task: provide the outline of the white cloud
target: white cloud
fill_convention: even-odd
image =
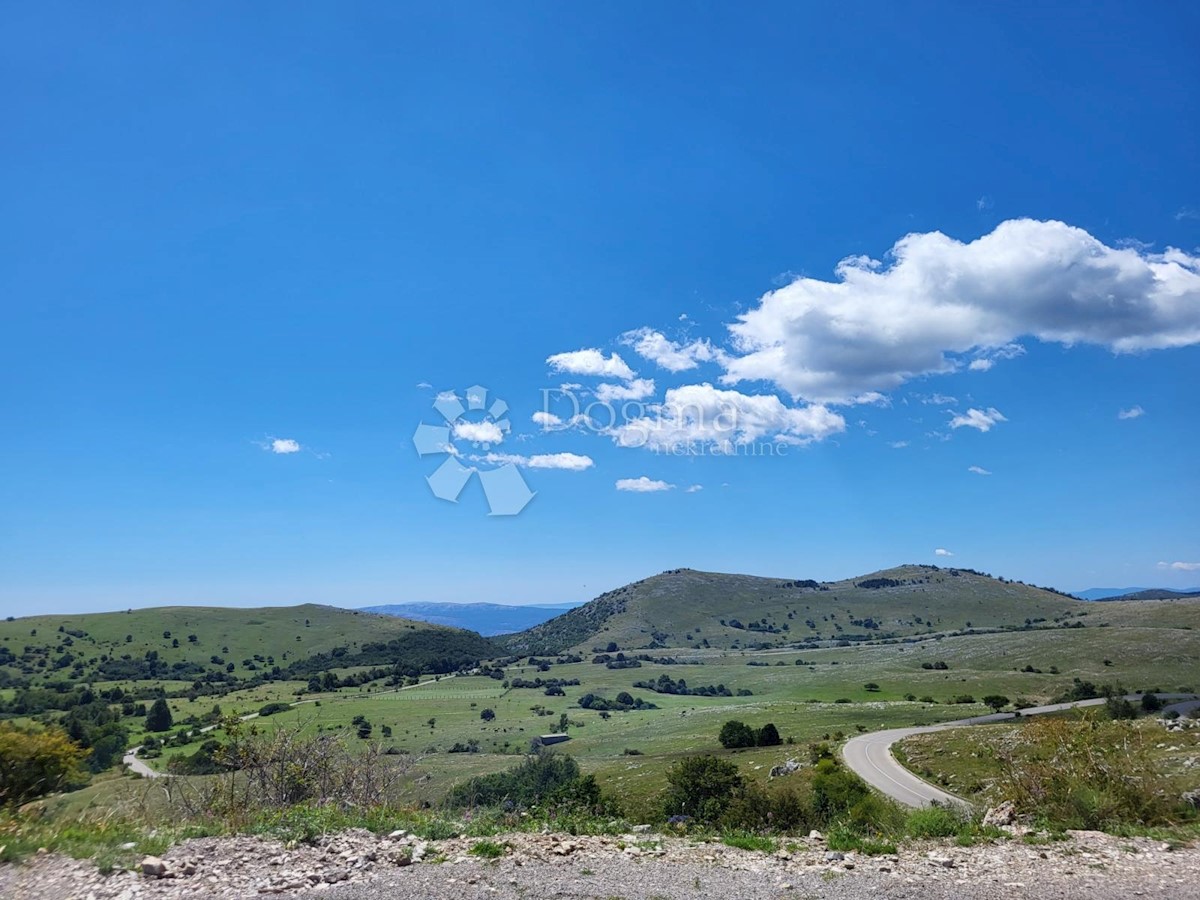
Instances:
[[[432,389],[432,384],[423,381],[417,383],[416,386],[419,389]]]
[[[453,429],[454,437],[475,443],[488,444],[497,444],[502,442],[505,435],[497,423],[490,421],[471,422],[471,421],[462,420],[454,422]]]
[[[698,445],[731,453],[737,445],[744,445],[764,438],[795,443],[806,443],[822,439],[845,430],[844,418],[823,406],[788,407],[776,395],[748,395],[735,391],[718,389],[707,383],[669,389],[662,404],[648,406],[645,416],[620,423],[609,432],[620,446],[669,449],[687,445]]]
[[[475,457],[476,460],[494,464],[503,464],[510,463],[524,468],[543,469],[553,469],[575,471],[582,471],[592,467],[595,463],[589,456],[566,452],[525,456],[513,454],[489,453],[480,457]]]
[[[273,438],[265,446],[271,453],[284,455],[299,452],[302,448],[301,444],[293,439],[285,439]]]
[[[1174,217],[1178,222],[1186,219],[1200,219],[1200,212],[1191,207],[1183,207],[1176,213]]]
[[[1128,409],[1123,409],[1118,412],[1117,417],[1120,420],[1126,420],[1139,418],[1145,414],[1144,410],[1140,405],[1136,405]]]
[[[642,357],[671,372],[680,372],[696,368],[700,362],[714,361],[723,355],[706,340],[698,340],[683,345],[670,340],[661,333],[646,327],[622,334],[621,341],[632,348]]]
[[[936,556],[943,557],[949,557],[954,556],[954,553],[944,548],[938,548],[934,551]]]
[[[909,446],[909,441],[897,441],[889,442],[889,446],[893,449],[901,449],[905,448]]]
[[[1169,563],[1161,560],[1157,565],[1161,569],[1165,569],[1190,572],[1200,571],[1200,562],[1184,562],[1178,561]]]
[[[907,235],[893,246],[887,264],[859,256],[840,262],[833,282],[803,276],[764,296],[728,328],[738,355],[724,359],[726,384],[765,379],[798,398],[821,403],[843,403],[869,391],[888,391],[919,375],[951,372],[963,367],[962,355],[970,354],[987,363],[1004,357],[1005,349],[1022,336],[1069,345],[1088,342],[1122,353],[1200,344],[1200,258],[1172,248],[1162,253],[1107,246],[1083,230],[1059,222],[1022,219],[1003,222],[992,232],[966,244],[937,232]]]
[[[985,195],[978,198],[976,202],[977,210],[982,212],[992,208],[993,202],[989,196]]]
[[[659,480],[653,480],[644,475],[637,478],[618,479],[615,483],[617,491],[634,492],[659,492],[673,489],[675,485]]]
[[[552,413],[545,411],[535,411],[531,417],[532,421],[536,424],[547,430],[561,429],[564,425],[563,420],[558,416]]]
[[[634,379],[624,385],[608,383],[601,383],[595,390],[595,396],[601,403],[606,403],[645,399],[653,394],[655,390],[655,382],[651,379]]]
[[[993,474],[992,472],[982,467],[975,465],[967,467],[969,472],[982,476],[989,476]]]
[[[958,401],[956,397],[951,396],[938,393],[920,397],[922,403],[929,405],[948,406],[956,405]]]
[[[996,424],[1007,420],[996,408],[989,408],[985,411],[973,408],[969,408],[966,414],[954,416],[950,422],[950,427],[956,429],[962,427],[970,427],[986,433]]]
[[[994,361],[989,358],[979,358],[970,362],[968,368],[972,371],[989,371],[994,365]]]
[[[561,373],[607,377],[628,380],[633,379],[634,373],[618,354],[614,353],[607,357],[598,349],[582,349],[551,355],[546,361],[553,371]]]
[[[686,489],[685,493],[694,493],[699,492],[703,490],[703,485],[697,484],[693,484]]]

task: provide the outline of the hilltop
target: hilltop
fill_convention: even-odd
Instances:
[[[969,570],[925,565],[906,565],[836,582],[776,578],[676,569],[621,587],[533,628],[498,640],[512,652],[554,653],[573,647],[606,647],[611,642],[623,649],[671,647],[755,648],[884,639],[974,629],[998,629],[1060,623],[1086,609],[1085,603],[1062,593]]]
[[[494,656],[499,649],[476,633],[413,620],[309,604],[289,607],[243,608],[207,607],[164,607],[105,613],[21,617],[0,622],[0,686],[61,682],[107,681],[148,678],[221,683],[294,675],[304,677],[332,666],[406,664],[420,668],[442,658],[457,665]]]
[[[1110,597],[1096,598],[1095,602],[1124,601],[1156,601],[1200,598],[1200,591],[1193,590],[1179,591],[1168,589],[1142,589]]]

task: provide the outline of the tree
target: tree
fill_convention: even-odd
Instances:
[[[495,712],[490,708],[486,708],[480,712],[480,719],[486,722],[491,722],[495,717]]]
[[[1142,695],[1140,703],[1141,709],[1145,712],[1155,712],[1159,710],[1164,706],[1162,702],[1155,693],[1147,692]]]
[[[80,775],[80,765],[86,752],[70,740],[61,728],[51,727],[38,731],[22,729],[6,722],[0,724],[0,805],[17,806],[44,794],[63,789],[73,779]]]
[[[864,689],[869,692],[880,692],[880,687],[877,683],[869,682],[864,685]]]
[[[161,732],[169,730],[173,724],[173,718],[170,708],[165,699],[159,698],[152,705],[145,721],[146,731]]]
[[[719,739],[723,747],[727,749],[736,749],[752,747],[756,744],[757,736],[754,730],[744,723],[736,720],[730,720],[725,723],[719,734]]]
[[[357,730],[357,736],[361,739],[368,739],[371,735],[373,728],[372,724],[368,721],[364,721],[359,724]]]
[[[991,695],[987,695],[982,698],[982,703],[997,712],[1010,703],[1009,698],[1002,695],[995,694]]]
[[[702,821],[711,822],[719,818],[744,783],[737,766],[729,761],[708,756],[696,756],[683,759],[667,772],[668,787],[664,799],[664,812],[667,816],[686,815]]]
[[[756,736],[756,745],[762,747],[777,746],[781,744],[782,740],[776,727],[773,723],[768,723],[759,730]]]

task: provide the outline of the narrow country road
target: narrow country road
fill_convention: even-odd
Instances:
[[[1016,713],[995,713],[929,726],[891,729],[863,734],[850,739],[842,748],[842,756],[846,765],[870,785],[903,805],[914,807],[936,805],[968,807],[968,802],[942,790],[914,774],[897,762],[890,751],[894,743],[910,736],[960,727],[1005,721],[1022,717],[1060,712],[1075,708],[1102,705],[1107,701],[1104,697],[1028,708]],[[1172,704],[1164,709],[1183,713],[1200,705],[1194,694],[1158,693],[1159,700],[1187,701]],[[1140,702],[1141,694],[1125,695],[1130,702]]]

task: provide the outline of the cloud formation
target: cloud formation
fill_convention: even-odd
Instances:
[[[954,553],[944,548],[936,548],[934,552],[935,552],[935,556],[944,557],[950,557],[954,555]]]
[[[961,357],[974,354],[977,370],[986,370],[999,359],[1012,358],[1019,337],[1070,345],[1081,343],[1100,345],[1121,353],[1200,344],[1200,258],[1174,248],[1155,255],[1137,247],[1109,247],[1085,231],[1061,222],[1023,219],[1003,222],[992,232],[966,244],[938,232],[906,235],[892,247],[886,263],[864,257],[845,258],[836,268],[837,281],[802,277],[767,295],[729,327],[735,353],[724,360],[726,384],[764,379],[795,397],[818,403],[847,403],[868,392],[892,390],[916,376],[953,372],[967,364]]]
[[[602,351],[591,348],[554,354],[548,357],[546,361],[553,371],[561,373],[596,376],[626,380],[632,379],[635,374],[618,354],[614,353],[606,357]]]
[[[644,475],[637,478],[618,479],[615,483],[617,491],[644,493],[666,491],[672,489],[676,486],[661,480],[653,480]]]
[[[1157,564],[1160,569],[1191,572],[1200,571],[1200,562],[1184,562],[1180,561],[1170,562],[1161,561]]]
[[[1008,421],[996,408],[989,408],[985,410],[970,408],[967,413],[953,416],[950,422],[950,427],[956,429],[962,427],[974,428],[982,432],[988,432],[996,423]]]
[[[487,444],[497,444],[502,442],[504,438],[504,433],[497,423],[488,420],[476,422],[461,420],[453,423],[453,434],[455,438],[466,440],[474,443]]]
[[[1120,410],[1117,415],[1118,420],[1127,420],[1139,418],[1145,414],[1144,410],[1140,405],[1136,405],[1130,408]]]
[[[480,461],[495,464],[505,464],[510,463],[521,467],[535,469],[552,469],[574,471],[582,471],[592,467],[595,463],[589,456],[566,452],[525,456],[513,454],[489,453],[484,456],[476,458]]]
[[[594,393],[597,399],[603,403],[613,403],[632,400],[643,400],[653,395],[655,388],[655,380],[635,378],[624,384],[603,383],[597,386]]]
[[[774,395],[749,395],[730,390],[722,390],[705,383],[668,389],[663,403],[647,406],[645,415],[615,425],[609,432],[620,446],[666,450],[689,445],[696,445],[726,453],[733,452],[735,448],[764,438],[789,443],[803,444],[822,439],[845,430],[845,418],[823,406],[789,407]]]
[[[293,439],[285,439],[273,438],[264,447],[273,453],[283,455],[299,452],[302,448],[301,444]]]
[[[621,342],[632,347],[638,355],[673,373],[694,369],[702,362],[713,361],[724,355],[706,340],[696,340],[684,345],[670,340],[660,332],[647,328],[641,328],[622,335]]]
[[[967,467],[969,472],[982,476],[989,476],[993,474],[992,472],[982,467],[975,465]]]

